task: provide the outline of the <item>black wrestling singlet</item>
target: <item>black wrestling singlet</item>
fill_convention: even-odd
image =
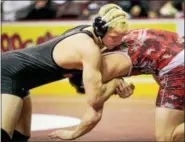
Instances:
[[[64,75],[67,74],[75,74],[82,71],[76,70],[65,69],[58,66],[54,61],[52,56],[53,50],[56,44],[60,42],[62,40],[68,37],[78,33],[85,33],[92,37],[92,34],[88,31],[83,31],[81,30],[89,26],[87,25],[82,25],[69,30],[64,33],[60,36],[44,43],[39,45],[37,45],[33,48],[29,48],[20,50],[9,51],[2,54],[2,63],[1,67],[2,71],[1,86],[1,91],[2,93],[18,95],[20,96],[22,93],[36,87],[52,82],[65,78]]]

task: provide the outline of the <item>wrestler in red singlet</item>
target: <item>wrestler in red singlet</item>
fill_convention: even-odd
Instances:
[[[158,76],[160,81],[160,88],[157,99],[156,104],[158,107],[162,107],[175,109],[184,110],[184,73],[185,75],[184,68],[184,45],[182,40],[177,33],[166,31],[151,29],[134,29],[125,34],[123,38],[123,44],[117,47],[114,51],[121,51],[125,53],[130,59],[132,63],[132,69],[129,75],[150,74],[154,74]]]

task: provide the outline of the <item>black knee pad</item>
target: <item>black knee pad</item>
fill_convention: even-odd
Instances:
[[[11,140],[10,136],[8,134],[5,130],[1,129],[1,141],[4,142],[10,142]]]
[[[13,138],[12,136],[12,141],[16,142],[14,141],[19,142],[27,142],[30,137],[28,136],[26,136],[20,133],[19,131],[15,130],[14,129]]]

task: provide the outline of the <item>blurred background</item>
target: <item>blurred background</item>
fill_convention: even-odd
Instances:
[[[98,12],[101,6],[108,3],[114,3],[119,5],[122,9],[128,13],[131,25],[131,28],[153,28],[167,30],[177,32],[180,36],[184,36],[184,7],[185,3],[184,0],[118,0],[120,1],[110,0],[99,1],[93,0],[34,0],[14,1],[2,0],[1,3],[2,32],[1,35],[1,52],[20,49],[33,47],[37,44],[40,44],[57,36],[63,33],[68,29],[81,24],[92,24],[92,21]],[[132,77],[128,78],[136,84],[136,91],[134,96],[138,96],[142,95],[151,96],[147,94],[153,94],[154,97],[157,93],[158,87],[150,76],[141,75],[143,76]],[[74,90],[64,81],[60,81],[58,85],[54,84],[46,85],[43,87],[39,87],[36,91],[32,91],[33,94],[75,94]],[[148,86],[148,92],[144,91],[142,86],[143,84]],[[64,88],[60,87],[64,85]]]
[[[94,0],[35,0],[15,1],[1,0],[2,11],[1,12],[3,21],[9,21],[32,20],[65,20],[86,20],[93,19],[96,14],[102,5],[109,3],[114,3],[120,5],[129,15],[129,19],[147,18],[151,19],[156,18],[184,18],[184,0],[173,0],[175,1],[167,0],[121,0],[117,1],[113,0],[98,1]]]

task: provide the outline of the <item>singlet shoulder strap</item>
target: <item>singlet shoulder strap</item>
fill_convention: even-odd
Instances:
[[[86,30],[82,30],[84,29],[90,26],[91,25],[82,25],[78,26],[69,30],[68,30],[62,34],[62,35],[66,37],[71,36],[78,33],[84,33],[91,37],[92,39],[93,37],[93,35],[90,31]]]
[[[90,31],[86,30],[82,30],[85,28],[89,27],[91,25],[83,25],[81,31],[81,32],[86,34],[90,36],[92,39],[93,37],[93,35]]]

